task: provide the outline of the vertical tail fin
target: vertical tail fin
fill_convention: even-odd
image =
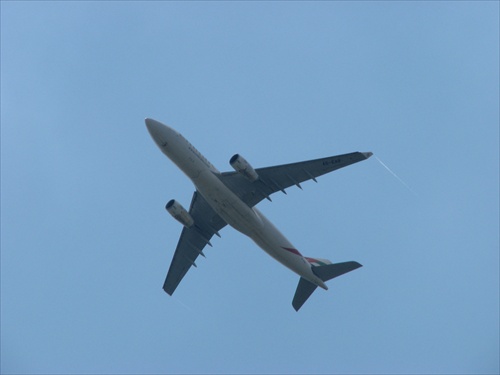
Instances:
[[[321,266],[313,266],[311,271],[323,281],[327,281],[351,271],[363,266],[362,265],[354,261],[340,263],[320,265]],[[297,312],[316,289],[317,285],[301,277],[298,284],[292,303],[292,305]]]

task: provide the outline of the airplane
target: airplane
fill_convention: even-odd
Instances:
[[[302,189],[301,183],[311,179],[316,182],[316,178],[322,175],[369,158],[372,152],[356,152],[296,163],[255,169],[239,154],[233,155],[229,162],[234,171],[221,173],[186,139],[176,130],[153,119],[145,118],[146,127],[157,146],[192,181],[196,188],[188,212],[180,203],[173,199],[166,204],[166,210],[184,226],[162,289],[171,296],[191,266],[197,267],[195,262],[200,254],[205,257],[203,250],[206,245],[212,246],[210,240],[214,234],[220,237],[219,231],[228,224],[232,227],[250,238],[269,255],[300,276],[299,282],[292,303],[293,307],[297,312],[318,287],[328,290],[325,282],[363,266],[355,261],[335,263],[325,259],[305,257],[288,240],[255,206],[264,199],[271,201],[270,194],[280,191],[286,194],[285,189],[292,186]]]

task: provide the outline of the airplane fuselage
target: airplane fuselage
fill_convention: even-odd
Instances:
[[[250,207],[223,183],[218,176],[220,172],[193,146],[179,133],[167,126],[158,123],[159,126],[151,126],[149,130],[161,151],[177,165],[188,177],[193,183],[198,191],[218,215],[231,226],[252,239],[258,246],[275,259],[305,279],[324,289],[328,289],[324,282],[312,272],[311,265],[290,242],[256,207]]]

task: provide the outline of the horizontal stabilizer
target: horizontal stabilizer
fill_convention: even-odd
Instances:
[[[314,284],[301,277],[295,293],[292,305],[297,312],[300,308],[307,300],[315,290],[318,287]]]
[[[324,281],[327,281],[359,268],[363,266],[357,262],[353,261],[346,262],[333,264],[331,264],[322,266],[312,267],[312,270],[314,274]]]

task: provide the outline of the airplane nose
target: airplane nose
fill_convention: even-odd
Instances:
[[[148,131],[155,142],[158,146],[158,147],[162,148],[166,146],[168,139],[167,134],[167,130],[166,126],[159,122],[150,118],[146,118],[145,121]]]
[[[146,126],[149,132],[154,139],[154,136],[158,134],[162,124],[155,120],[148,118],[145,119]]]

